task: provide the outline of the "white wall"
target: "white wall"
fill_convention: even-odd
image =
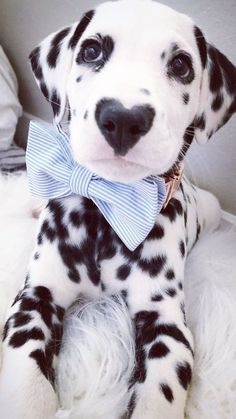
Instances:
[[[51,112],[48,105],[39,92],[35,84],[28,64],[27,57],[34,46],[49,33],[78,19],[82,13],[98,3],[100,1],[89,0],[0,0],[0,42],[5,49],[16,71],[20,86],[20,99],[25,111],[47,120],[51,120]],[[189,168],[196,182],[212,191],[217,195],[225,209],[236,213],[236,117],[214,136],[207,146],[193,146],[191,151]],[[236,0],[165,0],[164,3],[192,16],[207,36],[208,40],[216,45],[220,49],[236,64]]]

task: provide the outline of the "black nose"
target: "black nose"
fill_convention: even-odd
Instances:
[[[114,149],[115,154],[123,156],[137,143],[139,139],[149,131],[152,125],[155,114],[154,109],[149,105],[141,105],[135,106],[130,109],[125,108],[119,101],[112,99],[103,99],[96,105],[95,118],[100,130],[109,144]]]

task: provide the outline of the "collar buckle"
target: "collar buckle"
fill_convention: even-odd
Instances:
[[[171,174],[164,175],[163,177],[165,181],[167,193],[165,202],[163,206],[163,209],[165,209],[173,196],[175,192],[179,187],[181,182],[184,168],[184,165],[179,163],[174,172]]]

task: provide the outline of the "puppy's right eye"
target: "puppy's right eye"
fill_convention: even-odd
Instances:
[[[93,40],[94,41],[91,41],[85,45],[83,47],[81,53],[82,53],[82,57],[84,62],[94,62],[101,58],[102,50],[101,45],[97,42]]]

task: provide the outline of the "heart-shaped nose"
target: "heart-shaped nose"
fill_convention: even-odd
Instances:
[[[125,108],[120,102],[114,99],[103,99],[96,105],[95,118],[99,128],[108,143],[114,150],[115,154],[123,156],[138,142],[140,138],[146,134],[151,128],[155,114],[154,109],[149,105],[139,105],[135,106],[130,109]]]

